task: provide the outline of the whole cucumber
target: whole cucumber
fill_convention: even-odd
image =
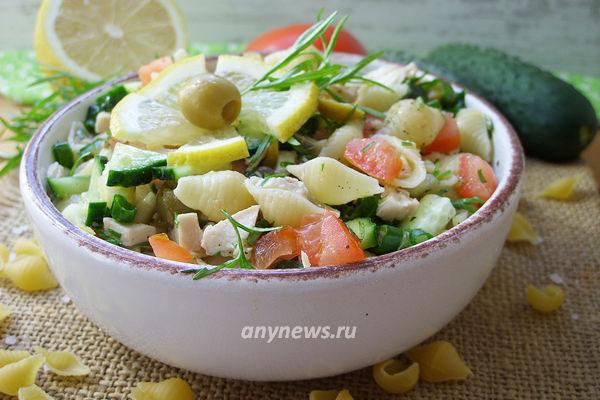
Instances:
[[[420,68],[460,84],[491,102],[509,119],[517,132],[528,155],[551,161],[567,161],[576,159],[592,140],[598,128],[598,120],[594,109],[589,100],[572,86],[548,72],[498,50],[492,49],[483,49],[475,46],[462,44],[450,44],[435,48],[429,54],[417,61]]]

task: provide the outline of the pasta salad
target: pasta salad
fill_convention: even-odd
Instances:
[[[58,209],[74,225],[113,244],[161,258],[192,264],[189,270],[197,279],[224,268],[298,268],[352,263],[421,243],[464,221],[493,194],[498,182],[490,165],[493,156],[492,125],[480,110],[465,107],[464,95],[442,80],[428,77],[411,64],[404,66],[374,61],[384,53],[374,53],[352,63],[338,61],[333,51],[337,35],[346,19],[333,14],[308,28],[288,50],[267,54],[220,55],[211,73],[203,55],[190,56],[183,50],[140,67],[138,81],[115,86],[90,105],[85,119],[72,124],[67,140],[53,145],[54,162],[47,170],[48,188]],[[322,37],[326,29],[336,26],[329,42]],[[317,39],[326,41],[322,52],[312,45]]]

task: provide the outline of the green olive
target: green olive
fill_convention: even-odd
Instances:
[[[186,119],[196,126],[211,130],[224,128],[232,123],[238,117],[241,107],[241,96],[239,91],[235,85],[228,80],[213,74],[206,73],[198,76],[180,90],[178,99],[181,110]]]

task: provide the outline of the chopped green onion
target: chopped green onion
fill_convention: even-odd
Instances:
[[[481,169],[477,169],[479,170],[477,171],[479,179],[481,183],[487,183],[487,181],[484,175],[482,170]]]
[[[101,226],[103,223],[103,218],[108,215],[107,208],[107,202],[89,202],[87,212],[85,223],[85,225],[90,226]]]
[[[457,209],[463,209],[467,211],[472,214],[478,210],[474,207],[483,203],[482,199],[478,197],[471,197],[469,198],[463,198],[456,200],[452,200],[452,205]]]
[[[74,157],[73,152],[71,148],[67,142],[59,142],[52,145],[52,150],[55,161],[59,163],[62,166],[69,169],[73,167],[74,161]]]
[[[121,240],[121,234],[111,229],[97,229],[95,231],[98,237],[112,244],[119,246],[123,246],[123,244]]]
[[[119,194],[115,194],[112,204],[111,209],[111,214],[113,218],[118,222],[125,223],[129,223],[133,222],[137,211],[136,207],[133,204],[129,203],[125,197]]]

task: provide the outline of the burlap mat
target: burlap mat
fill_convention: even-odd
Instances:
[[[487,284],[460,316],[436,336],[451,341],[474,371],[474,376],[464,383],[422,384],[402,398],[414,399],[599,399],[600,392],[600,199],[589,171],[581,163],[559,166],[528,160],[521,210],[536,227],[545,241],[537,247],[526,244],[508,244]],[[25,294],[5,283],[0,283],[0,302],[10,305],[16,313],[0,327],[0,337],[16,335],[18,348],[32,349],[36,345],[57,349],[70,349],[79,354],[92,369],[92,374],[84,379],[62,379],[48,373],[41,373],[37,383],[57,399],[124,399],[136,382],[180,376],[191,384],[198,399],[306,399],[309,390],[349,388],[355,399],[395,399],[381,391],[372,379],[370,368],[327,379],[285,383],[254,383],[212,378],[169,367],[130,350],[104,334],[76,310],[72,303],[65,304],[61,289],[45,293]],[[17,190],[17,179],[14,174],[0,181],[0,241],[11,244],[17,236],[29,233]],[[525,288],[527,283],[547,284],[554,272],[564,280],[566,303],[559,312],[544,316],[535,313],[526,305]],[[552,179],[571,174],[583,175],[576,199],[568,203],[537,199],[534,194]]]

